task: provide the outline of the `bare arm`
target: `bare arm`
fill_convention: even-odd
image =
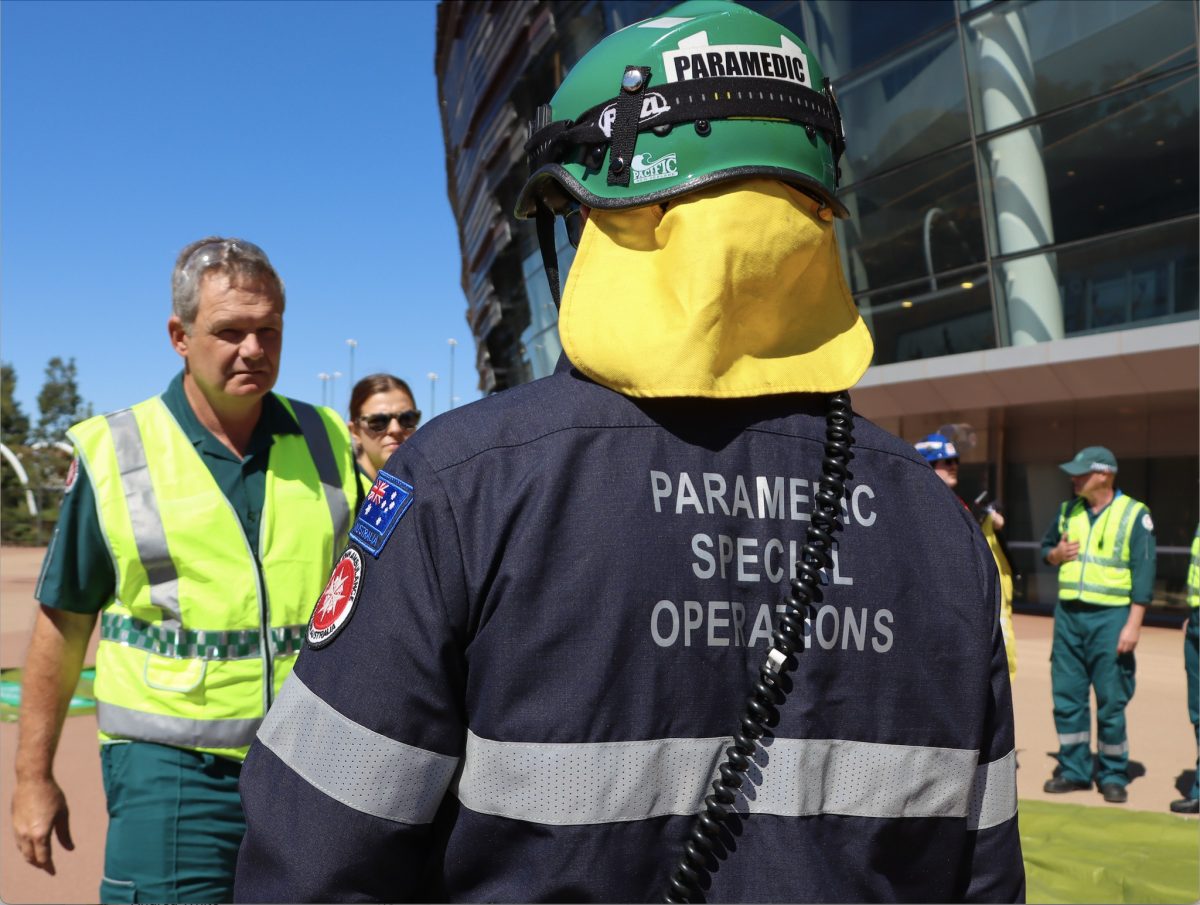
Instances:
[[[37,617],[25,665],[16,760],[16,785],[12,803],[13,825],[18,847],[26,861],[52,875],[55,871],[51,849],[50,835],[53,830],[65,850],[73,849],[66,800],[53,775],[53,762],[70,699],[78,682],[87,645],[96,620],[96,614],[79,614],[42,606]]]

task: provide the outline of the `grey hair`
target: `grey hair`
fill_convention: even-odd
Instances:
[[[180,320],[185,331],[190,333],[198,311],[200,286],[205,275],[212,273],[226,274],[234,283],[250,283],[260,285],[277,296],[282,314],[286,302],[284,284],[261,248],[243,239],[210,236],[190,243],[181,250],[175,263],[172,278],[172,300],[173,312]],[[211,250],[203,250],[207,246],[213,246]],[[193,260],[199,251],[201,256]]]

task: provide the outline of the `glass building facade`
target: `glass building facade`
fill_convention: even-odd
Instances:
[[[848,283],[876,344],[872,368],[853,394],[856,409],[908,441],[951,425],[963,441],[962,495],[970,500],[982,493],[1002,501],[1017,567],[1017,603],[1048,605],[1056,595],[1054,571],[1039,563],[1038,542],[1071,488],[1056,466],[1086,444],[1108,445],[1120,459],[1119,486],[1152,507],[1159,546],[1155,607],[1181,607],[1189,546],[1199,518],[1200,350],[1198,251],[1200,243],[1197,3],[1187,0],[794,0],[744,4],[786,25],[807,43],[833,80],[843,113],[848,144],[840,193],[852,216],[836,224]],[[450,193],[463,245],[463,285],[477,345],[481,389],[492,391],[550,373],[559,354],[555,317],[532,225],[511,219],[513,203],[525,176],[524,125],[580,56],[605,34],[667,10],[666,2],[443,3],[439,7],[437,57]],[[567,273],[571,249],[560,233],[560,267]]]

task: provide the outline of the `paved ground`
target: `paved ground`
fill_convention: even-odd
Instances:
[[[1138,650],[1138,688],[1128,711],[1136,777],[1130,786],[1128,805],[1106,805],[1095,791],[1050,797],[1040,790],[1053,767],[1056,744],[1052,718],[1048,660],[1052,621],[1046,617],[1017,615],[1015,622],[1019,662],[1014,691],[1019,765],[1017,790],[1021,798],[1060,801],[1105,807],[1165,812],[1170,801],[1178,796],[1177,783],[1189,781],[1197,753],[1187,716],[1181,631],[1158,628],[1145,629]],[[16,738],[16,724],[0,724],[0,813],[4,816],[0,842],[0,899],[8,903],[95,902],[103,863],[103,844],[106,822],[93,717],[69,717],[60,746],[56,773],[71,806],[75,851],[57,853],[58,876],[50,877],[25,865],[12,842],[9,808],[13,784],[13,761]],[[0,547],[0,668],[22,665],[35,606],[32,593],[43,550]]]

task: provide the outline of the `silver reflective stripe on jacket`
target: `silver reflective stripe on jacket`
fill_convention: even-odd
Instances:
[[[697,813],[728,738],[668,739],[615,743],[569,744],[528,744],[490,741],[468,732],[464,766],[457,794],[463,805],[480,813],[552,825],[587,825]],[[736,805],[739,810],[781,816],[841,815],[880,818],[929,817],[966,817],[970,829],[984,828],[1011,818],[1016,813],[1015,760],[1008,757],[980,767],[976,750],[893,745],[842,740],[776,739],[758,754],[761,769],[751,768],[746,794]]]
[[[404,824],[430,824],[457,768],[458,758],[406,745],[375,732],[346,717],[316,695],[293,673],[287,678],[257,736],[284,763],[322,793],[358,811]]]
[[[332,546],[334,560],[340,554],[339,543],[344,540],[349,526],[349,505],[325,425],[315,408],[310,404],[289,398],[318,474],[329,509],[334,531]]]
[[[97,700],[97,719],[100,730],[106,734],[186,748],[236,748],[248,746],[252,742],[262,718],[234,719],[191,719],[139,711]]]
[[[997,760],[986,764],[981,764],[976,768],[967,820],[968,830],[982,830],[1004,823],[1017,813],[1016,759],[1015,750]]]
[[[148,577],[150,602],[163,611],[162,625],[169,629],[181,626],[178,573],[170,555],[166,537],[146,458],[145,448],[135,416],[129,408],[105,416],[113,437],[115,453],[139,559]]]

